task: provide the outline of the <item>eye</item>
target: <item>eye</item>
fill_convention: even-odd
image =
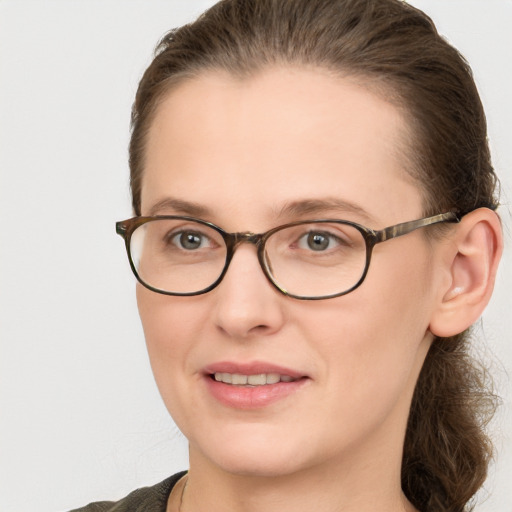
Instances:
[[[313,251],[324,251],[328,249],[331,249],[340,245],[341,241],[340,239],[332,234],[327,232],[317,231],[310,231],[301,237],[298,242],[298,247],[302,249],[309,249]]]
[[[171,238],[171,242],[179,248],[189,251],[193,251],[199,249],[211,246],[211,240],[205,235],[196,231],[181,231],[173,234]]]

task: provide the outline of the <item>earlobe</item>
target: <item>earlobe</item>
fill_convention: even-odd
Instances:
[[[479,208],[463,217],[450,236],[450,243],[440,249],[446,252],[444,261],[449,273],[448,285],[440,293],[440,298],[431,319],[429,329],[435,335],[442,337],[453,336],[463,331],[477,321],[490,299],[494,285],[497,269],[503,246],[501,225],[497,214],[492,210],[485,208]]]

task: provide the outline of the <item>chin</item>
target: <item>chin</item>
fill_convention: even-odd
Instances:
[[[284,477],[298,472],[304,469],[294,456],[289,456],[285,458],[279,458],[260,451],[260,454],[246,455],[241,455],[237,457],[222,457],[214,462],[219,468],[228,473],[239,476],[259,478],[269,478]]]
[[[251,428],[252,432],[234,434],[227,432],[223,435],[208,440],[197,445],[191,442],[190,447],[191,463],[207,459],[209,463],[228,473],[242,476],[263,477],[272,477],[285,476],[302,470],[308,466],[304,449],[305,444],[300,443],[298,439],[294,440],[287,436],[272,435],[268,432],[262,433]]]

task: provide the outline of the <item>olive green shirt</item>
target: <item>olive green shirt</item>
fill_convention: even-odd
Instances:
[[[182,472],[172,476],[153,486],[141,488],[134,491],[124,498],[116,502],[110,501],[104,501],[92,503],[84,507],[73,510],[69,512],[166,512],[168,498],[174,486],[177,482],[186,472]]]

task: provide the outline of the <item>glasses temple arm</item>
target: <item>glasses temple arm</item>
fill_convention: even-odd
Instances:
[[[454,212],[448,212],[446,213],[440,214],[430,217],[423,218],[418,220],[401,223],[391,226],[375,232],[377,243],[385,241],[389,239],[401,236],[409,233],[417,229],[431,225],[444,222],[460,222],[460,216]]]

